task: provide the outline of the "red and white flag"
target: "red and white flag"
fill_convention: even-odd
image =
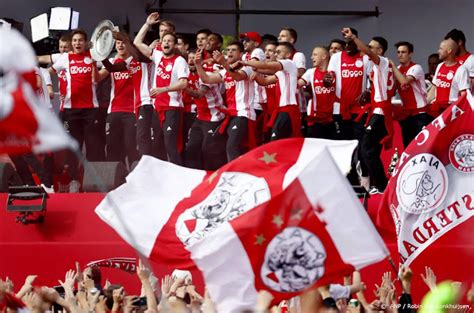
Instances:
[[[97,208],[96,213],[142,254],[157,262],[163,262],[180,269],[199,269],[219,312],[240,312],[254,307],[259,289],[266,289],[273,293],[276,299],[287,299],[317,284],[322,284],[367,265],[379,261],[388,255],[386,248],[343,174],[349,170],[351,156],[356,142],[338,142],[296,138],[276,141],[253,150],[212,173],[184,168],[145,156],[127,178],[127,183],[109,193]],[[331,155],[336,155],[340,161],[335,163]]]
[[[13,29],[9,30],[0,29],[0,79],[0,154],[40,153],[69,148],[75,149],[78,145],[66,132],[58,119],[39,98],[33,90],[31,79],[26,79],[30,73],[35,71],[36,61],[32,47],[20,33]]]
[[[396,236],[401,264],[408,266],[422,253],[426,250],[436,246],[438,239],[447,234],[456,232],[459,236],[451,244],[459,247],[465,245],[467,249],[472,249],[473,239],[471,227],[463,228],[474,214],[474,101],[470,93],[454,103],[422,130],[402,154],[386,190],[377,218],[377,226],[383,231]]]

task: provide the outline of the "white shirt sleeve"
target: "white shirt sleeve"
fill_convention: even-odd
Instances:
[[[68,55],[67,53],[63,53],[54,63],[52,66],[53,70],[57,71],[55,72],[60,72],[68,68],[69,60]]]
[[[177,75],[178,79],[186,78],[186,80],[189,76],[189,67],[187,63],[184,58],[180,56],[176,59],[175,64],[177,72]]]
[[[297,68],[297,69],[302,68],[306,69],[306,59],[303,53],[299,52],[296,52],[293,57],[293,61],[295,64]]]
[[[252,68],[248,66],[243,66],[245,67],[242,67],[241,71],[245,72],[246,74],[248,79],[250,79],[251,76],[253,72]]]
[[[306,71],[301,78],[302,79],[306,82],[306,85],[310,84],[312,79],[312,73],[314,73],[313,68],[307,70]]]
[[[264,61],[266,58],[264,53],[262,49],[258,48],[257,48],[253,50],[251,54],[251,59],[256,59],[260,61]]]
[[[291,72],[293,68],[297,68],[296,64],[292,61],[287,59],[282,59],[284,60],[278,60],[278,62],[282,65],[283,69],[282,70],[284,71]]]
[[[457,71],[456,70],[455,76],[453,79],[453,84],[456,84],[459,91],[461,91],[466,90],[471,88],[470,83],[470,81],[468,71],[465,66],[460,66]]]
[[[330,58],[327,71],[336,73],[339,67],[338,65],[341,58],[341,52],[337,52]]]
[[[436,86],[436,82],[435,82],[438,75],[439,70],[443,63],[442,61],[441,63],[439,63],[436,69],[435,73],[433,77],[432,83]]]
[[[51,59],[52,63],[55,63],[59,58],[60,56],[61,58],[62,53],[54,53],[56,54],[51,54]]]
[[[424,80],[424,72],[422,68],[419,64],[415,64],[415,65],[409,68],[406,74],[406,76],[412,76],[416,81],[420,80],[420,81]]]
[[[225,69],[221,69],[223,70],[219,70],[217,73],[222,77],[223,80],[226,74],[226,70]]]
[[[44,68],[40,68],[40,72],[43,80],[46,85],[52,85],[51,75],[50,74],[48,70]]]
[[[163,57],[163,52],[156,49],[154,49],[150,58],[155,63],[155,67],[160,62],[162,57]]]
[[[474,55],[470,55],[463,65],[468,70],[469,76],[470,78],[474,78]]]

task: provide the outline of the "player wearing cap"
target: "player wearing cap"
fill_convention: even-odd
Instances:
[[[467,68],[459,63],[456,58],[458,47],[457,43],[451,39],[446,39],[441,42],[438,51],[439,57],[442,62],[437,67],[433,81],[433,88],[430,89],[427,99],[431,104],[431,114],[436,117],[444,111],[449,105],[457,100],[461,96],[463,96],[470,87],[469,74]]]
[[[239,35],[243,43],[245,51],[244,55],[242,56],[242,60],[246,61],[252,59],[263,61],[265,60],[265,55],[263,51],[260,47],[262,40],[261,36],[256,32],[246,32]],[[254,98],[253,106],[256,112],[257,120],[255,131],[257,145],[261,144],[262,140],[263,121],[263,117],[262,113],[266,108],[266,101],[265,87],[261,86],[254,82],[255,87]]]
[[[393,73],[397,81],[397,87],[402,103],[402,111],[399,118],[399,122],[402,132],[403,143],[405,148],[421,130],[425,126],[433,119],[427,112],[427,108],[425,80],[425,76],[422,68],[419,64],[415,64],[412,59],[414,48],[412,44],[408,42],[399,42],[394,45],[397,49],[397,54],[400,64],[398,67],[391,61]]]
[[[227,116],[220,128],[221,133],[225,131],[228,137],[226,146],[227,160],[231,161],[244,153],[254,146],[253,124],[256,118],[255,112],[252,106],[254,94],[254,87],[251,78],[253,72],[251,68],[246,66],[238,69],[231,68],[229,64],[233,64],[241,60],[244,52],[243,44],[239,41],[232,41],[227,48],[227,61],[219,51],[213,51],[213,57],[216,63],[220,64],[224,69],[216,73],[206,72],[201,64],[202,60],[202,54],[199,50],[196,56],[196,67],[202,81],[207,84],[224,83],[227,106],[225,112]]]
[[[265,86],[275,83],[277,84],[278,109],[274,111],[270,123],[272,127],[271,141],[272,140],[301,136],[300,128],[301,122],[299,109],[296,98],[297,82],[298,70],[296,65],[291,59],[295,52],[293,45],[288,42],[280,42],[276,48],[276,61],[265,62],[254,60],[244,61],[243,64],[256,68],[258,70],[263,70],[274,73],[274,75],[264,76],[256,76],[255,79],[260,85]]]

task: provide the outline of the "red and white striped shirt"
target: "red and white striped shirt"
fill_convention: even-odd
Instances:
[[[287,59],[283,60],[277,60],[282,65],[283,69],[275,73],[278,79],[277,86],[277,97],[279,100],[279,107],[282,107],[290,105],[297,105],[296,95],[297,89],[297,67],[293,61]]]
[[[262,103],[267,103],[265,89],[264,87],[259,85],[255,82],[254,83],[255,87],[254,94],[254,99],[253,103],[254,109],[262,110],[261,102]],[[264,53],[262,49],[260,48],[256,48],[250,53],[246,52],[242,57],[243,62],[244,61],[248,61],[252,59],[254,59],[260,61],[265,61],[266,58]]]
[[[334,82],[330,87],[324,87],[323,80],[325,75],[328,71],[322,71],[318,68],[312,68],[307,70],[303,76],[301,77],[306,83],[311,85],[313,97],[308,107],[307,112],[308,116],[312,117],[316,117],[316,121],[324,123],[332,121],[333,106],[335,99],[335,86]]]
[[[52,66],[53,70],[59,73],[64,70],[67,82],[66,95],[64,100],[64,104],[60,109],[81,109],[98,108],[98,103],[95,88],[95,83],[93,80],[93,69],[95,65],[88,50],[82,54],[66,53],[62,54]]]
[[[149,73],[152,65],[152,63],[146,63],[140,62],[133,58],[128,66],[130,75],[131,75],[132,79],[134,94],[134,104],[135,110],[144,105],[148,105],[153,104],[150,95],[150,90],[151,86]]]
[[[220,91],[221,89],[221,84],[205,84],[199,79],[199,86],[204,86],[208,88],[208,89],[202,98],[196,99],[197,109],[197,119],[204,121],[210,121],[214,122],[223,120],[225,118],[225,114],[218,108],[223,108],[223,99]]]
[[[328,67],[328,72],[332,72],[335,76],[336,90],[336,96],[340,101],[334,103],[334,114],[342,114],[344,115],[350,113],[359,114],[361,107],[357,100],[357,99],[365,89],[366,85],[366,76],[368,72],[369,61],[367,56],[363,56],[359,53],[353,56],[348,55],[346,51],[341,51],[332,55]]]
[[[398,68],[401,73],[406,76],[410,76],[415,79],[409,83],[411,84],[397,84],[398,91],[401,99],[404,111],[410,114],[415,114],[420,113],[420,109],[424,108],[427,104],[426,97],[426,88],[423,69],[419,64],[411,63],[406,66],[399,65]]]
[[[455,102],[459,96],[459,92],[470,88],[469,74],[466,68],[459,63],[450,66],[446,66],[444,62],[443,62],[438,65],[435,74],[433,78],[433,83],[436,87],[435,102],[440,104],[444,108],[450,103]]]
[[[247,78],[239,81],[235,81],[226,70],[221,70],[219,73],[224,81],[227,104],[227,108],[231,116],[244,116],[251,120],[256,120],[256,115],[252,105],[254,96],[254,81],[249,79],[253,72],[251,68],[247,66],[245,66],[240,70],[246,72]]]
[[[176,83],[181,79],[188,79],[189,73],[189,68],[187,63],[184,58],[178,55],[175,55],[167,59],[162,52],[156,49],[152,53],[152,59],[155,65],[155,78],[153,81],[153,88],[163,87],[167,87]],[[161,93],[155,97],[154,102],[156,107],[178,107],[183,107],[182,96],[182,91],[177,91],[173,92],[167,92]]]
[[[66,96],[67,92],[67,80],[65,71],[61,71],[57,73],[58,79],[58,86],[60,98],[60,107],[61,109],[64,105],[64,100]],[[54,63],[58,60],[61,55],[66,54],[64,53],[55,53],[57,54],[52,54],[51,57],[52,63]]]
[[[371,92],[372,99],[372,103],[375,104],[385,102],[391,98],[389,90],[393,90],[394,85],[394,81],[393,74],[390,69],[390,65],[389,60],[385,57],[379,55],[379,64],[372,63],[370,75],[372,83],[372,94]],[[382,108],[376,106],[373,110],[373,113],[383,115],[384,113]]]
[[[189,94],[185,92],[183,92],[183,98],[184,112],[195,113],[196,113],[196,99],[192,96]],[[195,73],[190,71],[188,78],[188,85],[187,87],[194,91],[198,90],[199,86],[199,76],[196,71]]]
[[[292,58],[292,60],[295,64],[297,68],[298,69],[303,68],[301,69],[306,69],[306,59],[305,55],[301,52],[295,52]],[[297,87],[297,92],[296,99],[299,106],[301,112],[306,112],[307,106],[307,104],[303,89],[298,89]]]
[[[117,112],[125,112],[134,113],[134,92],[132,78],[128,69],[123,71],[110,73],[111,77],[111,92],[110,103],[108,109],[108,113]],[[124,60],[120,58],[110,59],[110,63],[114,64],[122,62],[126,62],[126,64],[130,64],[132,57],[127,58],[129,59]]]

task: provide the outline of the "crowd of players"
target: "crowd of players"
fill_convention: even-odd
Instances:
[[[429,57],[429,73],[425,75],[421,66],[412,61],[414,45],[405,41],[396,42],[398,63],[384,56],[390,44],[382,37],[373,37],[368,44],[361,41],[356,30],[348,27],[342,28],[342,39],[333,39],[329,45],[316,45],[311,54],[312,67],[307,69],[305,56],[296,50],[297,33],[293,28],[283,27],[277,37],[250,32],[240,34],[240,40],[230,41],[223,52],[223,36],[208,29],[201,29],[196,34],[196,49],[190,49],[186,37],[175,34],[175,25],[170,21],[160,20],[159,13],[151,13],[133,41],[123,32],[114,32],[116,53],[111,59],[93,60],[90,53],[87,34],[79,29],[61,38],[59,45],[60,53],[37,57],[40,63],[49,65],[48,70],[39,70],[44,85],[51,85],[50,74],[59,76],[60,116],[66,129],[81,145],[85,145],[86,157],[89,161],[124,161],[130,166],[144,154],[192,168],[214,170],[256,146],[269,141],[301,136],[338,140],[357,139],[359,143],[349,178],[374,193],[384,191],[388,180],[380,158],[381,148],[390,146],[394,132],[393,121],[400,122],[404,146],[413,140],[422,128],[429,123],[447,107],[470,89],[474,78],[474,58],[465,48],[466,39],[462,31],[454,29],[441,38],[438,53]],[[73,180],[79,180],[78,161],[70,155],[65,161]],[[49,100],[53,89],[39,88],[39,93]],[[105,84],[111,86],[110,97],[102,96]],[[159,28],[159,38],[151,38],[149,30]],[[391,99],[397,92],[402,104],[397,104]]]

